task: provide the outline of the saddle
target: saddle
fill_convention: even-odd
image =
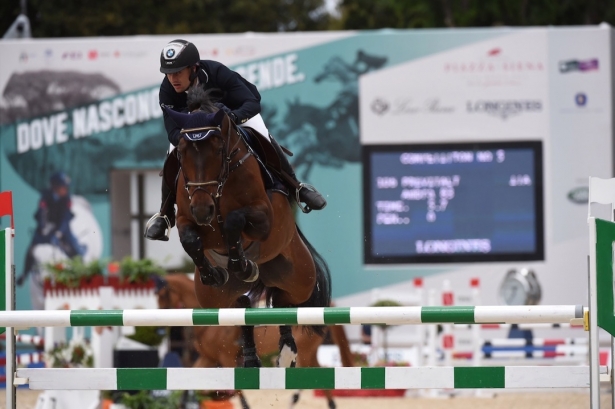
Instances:
[[[289,190],[282,181],[280,159],[277,153],[269,141],[259,133],[249,128],[237,126],[238,131],[244,141],[253,152],[256,159],[260,166],[262,178],[267,192],[276,191],[287,196],[289,195]],[[167,157],[162,170],[160,174],[169,188],[175,193],[180,172],[180,162],[177,154],[177,150],[173,150]],[[286,153],[291,157],[293,153],[283,148]]]

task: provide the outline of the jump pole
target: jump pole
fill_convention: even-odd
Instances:
[[[10,227],[0,231],[0,267],[2,276],[0,278],[0,309],[7,312],[15,309],[14,266],[13,246],[14,232],[14,222],[12,200],[12,191],[0,192],[0,217],[6,216],[10,216]],[[11,327],[0,328],[0,333],[3,333],[6,339],[5,345],[6,351],[6,409],[16,409],[16,392],[14,380],[16,366],[15,343],[15,328]]]
[[[531,322],[538,323],[582,323],[585,309],[582,305],[533,306],[480,306],[418,307],[352,307],[239,309],[175,309],[153,310],[138,309],[116,310],[90,310],[0,311],[0,325],[22,329],[33,327],[131,326],[231,326],[254,325],[322,325],[367,324],[405,325],[443,323],[485,324],[502,323],[515,324]]]
[[[375,324],[379,323],[398,324],[446,323],[469,324],[557,323],[584,324],[590,331],[590,367],[443,367],[409,368],[390,367],[374,368],[218,368],[214,369],[164,368],[24,369],[15,370],[14,361],[6,382],[13,390],[7,390],[7,408],[14,408],[14,375],[19,383],[30,383],[31,389],[215,389],[355,389],[359,386],[364,389],[435,388],[534,388],[590,387],[592,409],[599,408],[600,374],[606,374],[606,368],[599,367],[598,344],[598,326],[615,335],[615,321],[613,293],[613,244],[615,240],[615,223],[589,217],[590,233],[590,307],[592,314],[581,306],[461,307],[365,307],[250,310],[232,309],[175,310],[39,311],[12,311],[14,296],[12,250],[13,228],[5,232],[5,312],[0,312],[0,326],[24,328],[35,326],[86,326],[99,325],[120,326],[181,325],[262,325]],[[615,204],[615,178],[598,186],[600,179],[590,177],[590,205],[597,186],[611,193],[594,201]],[[7,350],[14,337],[13,328],[7,328]],[[209,380],[198,381],[203,375]]]

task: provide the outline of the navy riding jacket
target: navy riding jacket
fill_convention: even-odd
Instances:
[[[224,96],[219,102],[227,106],[236,117],[238,125],[243,123],[261,112],[261,107],[260,103],[261,97],[256,87],[236,72],[218,62],[210,60],[201,60],[199,63],[200,67],[197,72],[199,83],[205,90],[216,88],[224,92]],[[187,108],[187,92],[177,93],[166,76],[160,86],[159,99],[160,103],[176,111],[185,112]],[[180,128],[163,109],[164,122],[170,143],[177,147],[180,137]]]

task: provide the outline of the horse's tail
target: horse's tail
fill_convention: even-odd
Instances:
[[[331,277],[329,267],[325,260],[312,245],[297,226],[297,231],[301,239],[308,249],[314,261],[316,273],[316,284],[312,293],[309,299],[297,307],[327,307],[331,305]],[[325,326],[311,326],[310,328],[319,335],[323,336],[325,331]]]

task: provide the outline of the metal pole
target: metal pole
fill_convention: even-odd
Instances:
[[[6,409],[16,409],[16,389],[14,383],[14,379],[16,367],[15,344],[15,329],[12,327],[6,327]],[[5,230],[5,263],[4,270],[6,287],[5,289],[6,311],[11,311],[15,309],[14,286],[13,240],[12,239],[14,232],[10,227]]]
[[[589,284],[589,300],[590,304],[589,313],[589,332],[590,354],[590,409],[600,409],[600,403],[599,345],[598,335],[597,314],[598,309],[597,302],[597,289],[596,264],[596,226],[594,217],[588,218],[589,230],[589,253],[588,262]]]

